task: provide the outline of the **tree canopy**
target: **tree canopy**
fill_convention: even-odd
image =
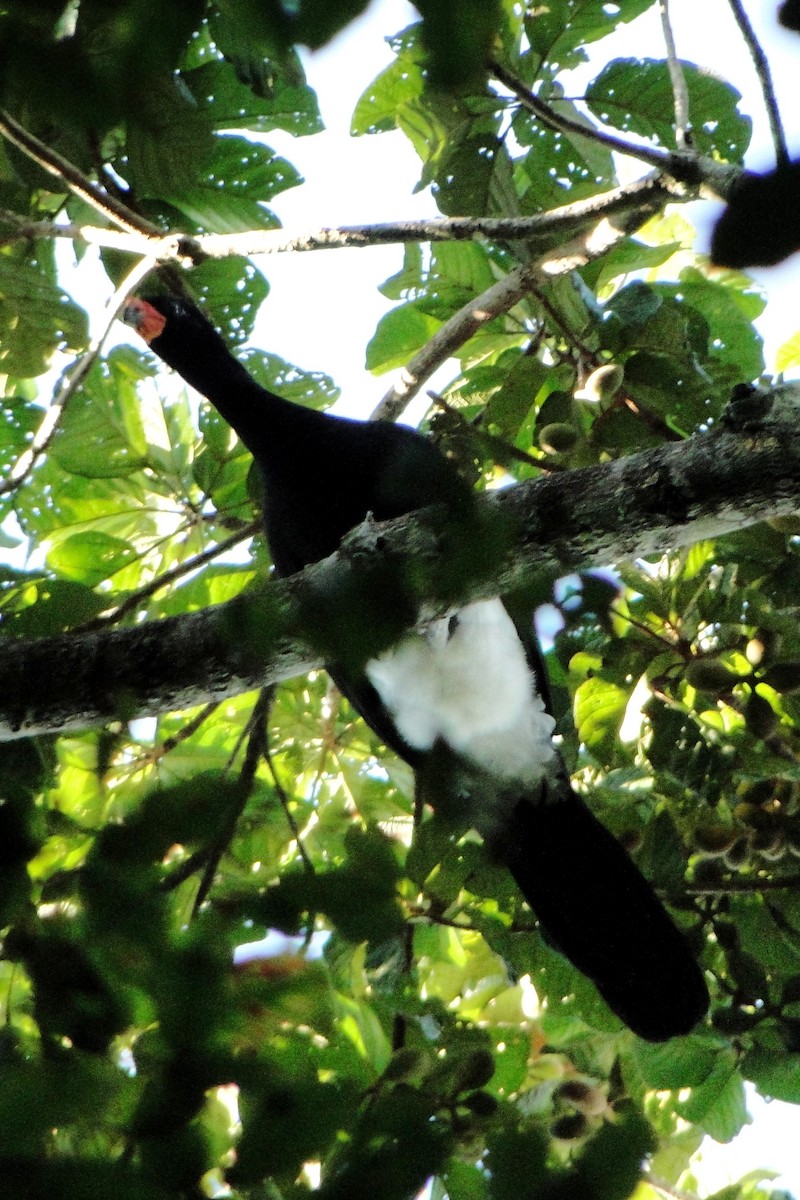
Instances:
[[[184,1198],[412,1200],[429,1181],[435,1200],[618,1200],[699,1195],[690,1162],[705,1135],[727,1143],[746,1123],[745,1081],[764,1095],[800,1104],[800,392],[775,377],[800,363],[798,337],[767,364],[755,324],[765,298],[740,267],[779,259],[798,245],[794,180],[766,63],[739,3],[730,7],[755,60],[775,144],[775,170],[756,177],[743,170],[752,126],[735,85],[675,56],[666,5],[646,0],[560,0],[528,9],[509,0],[418,0],[419,22],[390,34],[394,58],[363,93],[351,120],[355,137],[400,130],[411,140],[440,219],[283,233],[269,203],[303,180],[269,145],[271,130],[312,137],[322,124],[296,48],[324,46],[367,2],[259,4],[233,0],[32,0],[0,5],[0,621],[0,931],[0,1192],[67,1200]],[[578,790],[631,852],[691,940],[713,990],[710,1018],[690,1036],[655,1047],[635,1038],[542,936],[507,873],[491,862],[477,838],[415,807],[411,773],[359,719],[320,668],[330,654],[364,658],[401,632],[373,604],[387,558],[423,623],[449,597],[506,593],[517,609],[547,607],[547,666],[562,750]],[[393,303],[365,349],[371,371],[403,370],[374,413],[395,420],[443,362],[456,360],[450,384],[432,396],[425,426],[482,497],[472,536],[443,560],[434,519],[358,529],[336,556],[288,581],[271,581],[251,458],[212,409],[178,387],[143,348],[102,346],[127,295],[146,280],[196,298],[258,380],[300,404],[327,408],[338,396],[333,379],[249,344],[273,256],[389,243],[403,247],[382,291]],[[614,31],[659,6],[664,40],[660,58],[615,58]],[[713,196],[730,203],[714,235],[715,263],[697,252],[683,205]],[[104,314],[84,312],[71,294],[70,262],[90,254],[110,297]],[[273,931],[295,937],[269,956],[234,964],[233,952]],[[769,1182],[752,1176],[724,1192],[725,1200],[770,1196]]]

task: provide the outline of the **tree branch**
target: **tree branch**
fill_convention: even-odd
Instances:
[[[400,221],[352,226],[328,227],[310,231],[273,230],[250,230],[233,234],[200,234],[191,237],[181,233],[127,231],[86,224],[64,224],[46,221],[27,222],[9,210],[0,210],[0,222],[10,226],[0,236],[0,245],[46,237],[65,238],[139,255],[147,255],[161,262],[173,260],[186,264],[207,259],[302,252],[343,248],[363,248],[382,245],[483,239],[493,241],[540,240],[568,237],[604,217],[611,217],[639,207],[645,193],[659,194],[662,200],[686,201],[697,197],[670,181],[652,176],[583,200],[560,206],[547,212],[517,217],[458,217]]]
[[[359,581],[389,569],[393,585],[402,580],[406,604],[421,614],[421,625],[448,607],[430,600],[452,587],[453,556],[466,549],[470,567],[458,591],[462,602],[530,586],[542,578],[633,557],[654,554],[800,509],[800,386],[785,385],[768,392],[755,392],[731,404],[716,430],[609,463],[543,478],[480,497],[477,518],[490,522],[496,542],[476,569],[472,528],[454,533],[446,514],[417,514],[379,525],[369,520],[349,535],[338,553],[291,578],[270,583],[222,605],[200,612],[133,627],[26,642],[9,640],[0,648],[0,738],[73,730],[115,719],[124,720],[208,703],[296,675],[328,660],[347,659],[354,629],[358,631],[363,655],[378,653],[396,633],[379,635],[369,599],[372,587],[359,587]],[[319,627],[326,629],[326,646],[322,650]]]
[[[532,93],[527,86],[501,63],[491,59],[490,69],[499,82],[510,91],[523,107],[539,118],[546,127],[570,136],[588,139],[604,146],[613,152],[636,158],[677,181],[700,187],[705,196],[727,199],[733,185],[743,172],[738,166],[719,162],[687,150],[672,152],[641,144],[634,143],[595,127],[590,127],[560,114],[551,106]]]
[[[690,119],[688,90],[684,74],[677,55],[669,13],[668,0],[660,0],[659,9],[667,56],[667,60],[674,102],[676,144],[679,150],[686,150],[690,148]]]
[[[520,265],[453,314],[401,371],[399,378],[385,394],[371,414],[371,419],[396,420],[434,372],[453,354],[485,325],[506,312],[547,279],[567,273],[608,252],[610,248],[662,209],[669,192],[665,183],[659,176],[651,176],[633,186],[615,190],[625,202],[619,206],[609,203],[599,211],[595,208],[593,222],[584,232],[567,243],[552,248],[535,260]]]
[[[729,0],[729,4],[740,31],[751,56],[761,88],[765,106],[767,111],[776,158],[777,166],[786,165],[789,161],[789,155],[768,61],[754,31],[748,16],[740,0]]]
[[[28,131],[7,112],[0,110],[0,135],[38,165],[45,172],[58,179],[65,189],[72,192],[118,227],[144,237],[162,237],[162,231],[158,226],[143,218],[89,179],[73,164]]]

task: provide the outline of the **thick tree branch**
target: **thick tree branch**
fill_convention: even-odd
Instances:
[[[459,578],[458,599],[465,601],[529,586],[541,578],[661,551],[735,530],[767,517],[800,510],[800,387],[789,385],[736,400],[716,430],[603,465],[534,480],[481,498],[478,508],[479,533],[489,530],[493,540],[476,566],[472,530],[455,532],[444,514],[415,515],[382,525],[366,522],[349,536],[337,554],[290,579],[276,581],[216,608],[131,628],[23,642],[8,640],[0,649],[0,738],[73,730],[114,719],[127,719],[208,703],[296,675],[319,664],[324,657],[346,656],[354,629],[358,631],[362,654],[376,653],[392,637],[385,624],[379,632],[370,598],[377,583],[385,604],[387,580],[406,589],[403,597],[394,594],[398,611],[420,611],[423,622],[447,606],[429,602],[453,587],[453,559],[463,550],[470,568]],[[342,645],[336,646],[336,604],[342,613]]]
[[[9,210],[0,210],[0,224],[7,226],[0,234],[0,245],[46,237],[63,238],[150,257],[162,263],[175,260],[186,265],[212,258],[279,254],[343,248],[363,248],[382,245],[483,239],[493,241],[536,240],[547,241],[571,236],[603,218],[610,218],[639,208],[646,198],[660,197],[662,206],[668,200],[679,202],[696,198],[694,193],[668,179],[652,176],[581,201],[557,207],[547,212],[517,217],[459,217],[401,221],[354,226],[330,227],[307,231],[281,229],[250,230],[233,234],[201,234],[191,237],[184,234],[122,230],[86,224],[66,224],[44,221],[27,222]]]

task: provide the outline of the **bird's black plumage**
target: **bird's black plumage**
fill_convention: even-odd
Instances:
[[[508,867],[549,940],[594,983],[610,1007],[640,1036],[657,1041],[688,1032],[707,1011],[706,983],[683,937],[636,866],[576,793],[550,740],[552,723],[541,700],[544,672],[529,628],[516,629],[499,600],[470,604],[437,624],[426,637],[409,637],[358,674],[333,668],[337,683],[384,740],[413,765],[429,799],[447,788],[461,797],[464,810],[489,845],[491,853]],[[468,495],[452,466],[427,439],[406,427],[341,418],[300,407],[262,388],[232,356],[222,338],[196,309],[170,297],[130,301],[124,318],[147,339],[156,353],[215,406],[250,450],[265,478],[264,527],[277,572],[287,576],[335,551],[344,535],[368,515],[383,521],[439,502],[458,507]]]

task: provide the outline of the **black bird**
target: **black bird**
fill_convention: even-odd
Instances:
[[[500,598],[466,605],[433,624],[425,635],[408,635],[357,674],[333,668],[337,683],[383,740],[415,768],[468,799],[465,810],[495,856],[507,866],[549,941],[592,981],[611,1009],[639,1036],[656,1042],[689,1032],[708,1010],[706,981],[683,938],[648,883],[620,845],[574,791],[551,738],[554,723],[545,706],[546,685],[540,658],[529,630],[516,627]],[[260,386],[234,358],[222,338],[196,308],[175,298],[129,299],[123,317],[147,341],[159,357],[213,404],[250,450],[263,476],[265,531],[277,573],[287,576],[335,551],[344,535],[371,514],[379,522],[440,502],[453,506],[466,494],[454,468],[430,441],[411,429],[389,423],[353,421],[297,406]]]

